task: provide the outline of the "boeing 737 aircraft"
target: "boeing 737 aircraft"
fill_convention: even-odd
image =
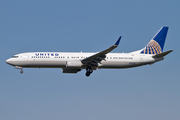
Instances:
[[[18,54],[7,60],[5,62],[13,66],[18,69],[21,69],[20,73],[23,73],[23,68],[62,68],[62,72],[65,73],[76,73],[82,70],[82,69],[86,69],[86,76],[90,76],[94,69],[95,70],[99,68],[100,69],[110,69],[110,68],[114,69],[127,68],[136,67],[149,64],[152,64],[159,61],[163,60],[166,55],[173,51],[174,50],[170,50],[163,53],[163,49],[168,29],[168,27],[162,27],[152,39],[143,49],[136,51],[128,53],[108,53],[110,52],[118,46],[121,38],[121,35],[114,45],[107,49],[103,51],[95,53],[87,53],[79,52],[81,53],[69,52],[31,52]]]

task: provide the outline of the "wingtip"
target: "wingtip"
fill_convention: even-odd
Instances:
[[[117,46],[119,45],[120,41],[122,36],[120,36],[114,45]]]

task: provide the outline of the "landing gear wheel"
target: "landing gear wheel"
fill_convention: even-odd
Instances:
[[[86,75],[88,78],[93,71],[91,68],[92,67],[87,67],[86,70]]]
[[[86,72],[86,76],[89,77],[91,73],[90,72]]]
[[[23,71],[23,70],[21,70],[20,72],[22,75]]]

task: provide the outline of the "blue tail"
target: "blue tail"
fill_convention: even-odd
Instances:
[[[141,52],[143,54],[159,54],[163,52],[164,45],[166,37],[168,31],[168,27],[162,27],[152,39]]]

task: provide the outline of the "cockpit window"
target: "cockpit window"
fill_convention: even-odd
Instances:
[[[14,56],[11,58],[18,58],[18,56]]]

